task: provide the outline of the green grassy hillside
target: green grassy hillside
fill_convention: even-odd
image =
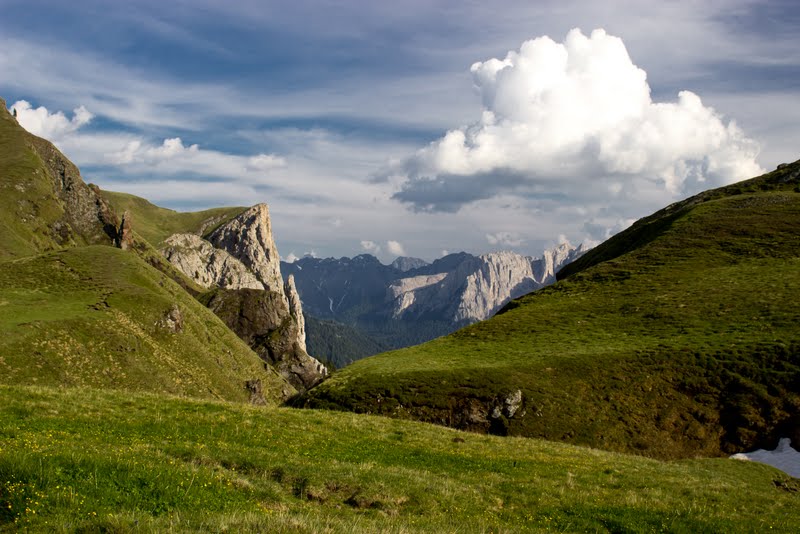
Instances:
[[[265,370],[263,362],[213,314],[166,276],[146,263],[133,253],[106,246],[90,246],[76,248],[0,263],[0,383],[105,387],[118,389],[152,391],[209,398],[246,401],[251,397],[244,385],[247,380],[260,379],[268,401],[276,401],[284,390],[291,393],[291,387],[270,370]],[[170,325],[168,316],[174,308],[179,309],[181,328]]]
[[[93,192],[81,179],[78,169],[63,156],[52,144],[25,131],[7,111],[4,100],[0,99],[0,261],[16,258],[69,246],[92,244],[111,244],[114,238],[116,218],[102,202],[98,202]]]
[[[542,441],[471,434],[418,423],[342,413],[269,408],[76,388],[62,389],[0,386],[0,482],[0,530],[42,532],[462,532],[749,532],[759,531],[796,532],[800,527],[800,484],[769,466],[725,459],[666,462]]]
[[[247,208],[241,207],[233,207],[217,208],[195,212],[178,212],[170,209],[159,207],[142,198],[124,193],[101,191],[102,195],[109,203],[114,210],[121,214],[127,211],[132,215],[133,227],[135,231],[155,247],[160,247],[164,240],[175,233],[198,233],[202,235],[210,234],[216,227],[233,218]]]
[[[295,390],[270,369],[214,315],[189,295],[201,290],[161,258],[160,254],[136,234],[129,236],[126,252],[108,245],[120,240],[119,218],[94,187],[85,185],[76,166],[49,142],[28,133],[13,119],[0,99],[0,320],[0,383],[104,387],[137,391],[152,391],[209,398],[244,401],[277,402]],[[154,221],[147,221],[142,211],[142,229],[147,232],[157,224],[182,230],[215,224],[212,219],[242,211],[234,209],[168,217],[152,206]],[[260,379],[260,392],[252,396],[245,382]]]
[[[560,283],[514,301],[498,316],[427,344],[358,361],[308,393],[303,402],[307,405],[412,418],[474,430],[543,438],[668,458],[723,454],[775,444],[782,434],[800,443],[800,272],[800,166],[798,162],[762,177],[701,195],[651,216],[574,263]],[[519,390],[523,404],[512,416],[505,403]]]

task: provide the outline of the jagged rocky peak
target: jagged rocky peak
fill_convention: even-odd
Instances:
[[[284,286],[284,292],[288,302],[290,313],[297,323],[298,327],[297,332],[297,342],[303,351],[307,351],[306,342],[305,320],[303,314],[301,302],[299,295],[297,291],[293,274],[289,275]]]
[[[293,277],[289,276],[284,284],[281,276],[279,255],[273,237],[267,204],[259,204],[246,210],[211,233],[207,240],[195,234],[174,234],[165,241],[162,253],[174,266],[205,288],[219,288],[203,296],[204,303],[263,359],[273,367],[299,391],[304,391],[322,380],[329,373],[324,365],[307,353],[305,325],[301,301]]]
[[[242,262],[225,251],[214,247],[211,243],[194,234],[174,234],[167,239],[161,251],[165,258],[187,276],[204,288],[220,287],[226,289],[264,289],[264,285],[257,278]]]
[[[478,256],[465,255],[456,257],[457,261],[439,262],[446,270],[436,273],[428,273],[429,269],[437,266],[436,262],[429,268],[420,269],[415,276],[410,276],[393,281],[388,288],[388,298],[392,303],[392,314],[393,318],[408,317],[421,317],[435,313],[456,324],[464,324],[486,319],[495,313],[511,300],[554,282],[556,272],[564,265],[580,256],[584,251],[583,247],[574,248],[568,243],[563,243],[553,249],[545,251],[541,258],[536,259],[509,251],[502,251]]]
[[[265,289],[281,293],[283,289],[283,282],[280,271],[280,258],[273,238],[269,213],[268,204],[260,203],[246,210],[230,221],[217,228],[208,238],[214,247],[224,250],[239,260],[254,273]]]
[[[541,258],[533,261],[533,267],[536,279],[543,285],[548,285],[556,281],[556,275],[561,268],[575,260],[586,252],[588,249],[584,244],[574,247],[566,240],[552,249],[545,250]]]
[[[420,268],[429,265],[429,263],[419,258],[400,256],[393,261],[390,266],[403,272],[405,272]]]

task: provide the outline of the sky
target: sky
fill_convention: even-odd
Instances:
[[[26,129],[53,142],[81,168],[84,179],[108,190],[132,193],[167,208],[190,211],[225,205],[269,204],[276,242],[283,257],[375,255],[387,263],[400,254],[433,260],[449,252],[511,250],[534,256],[562,241],[597,243],[660,208],[702,190],[755,176],[800,156],[800,8],[794,0],[656,1],[407,0],[403,2],[345,1],[179,0],[77,1],[0,0],[0,93]]]

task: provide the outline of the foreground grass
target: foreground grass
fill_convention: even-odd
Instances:
[[[271,408],[96,390],[0,386],[0,530],[64,532],[199,531],[223,532],[506,532],[535,531],[696,532],[799,531],[800,482],[764,465],[720,459],[667,462],[535,440],[476,435],[414,422],[352,414]]]

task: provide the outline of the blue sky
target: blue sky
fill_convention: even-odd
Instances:
[[[386,262],[401,253],[432,260],[446,251],[487,252],[504,248],[535,255],[560,240],[598,241],[663,205],[708,187],[734,181],[798,158],[800,113],[800,9],[791,1],[650,2],[410,1],[391,5],[385,2],[292,1],[50,2],[0,0],[0,94],[11,106],[20,101],[21,123],[52,140],[81,167],[85,179],[108,189],[135,193],[163,206],[184,210],[268,202],[281,254],[340,256],[372,251]]]

